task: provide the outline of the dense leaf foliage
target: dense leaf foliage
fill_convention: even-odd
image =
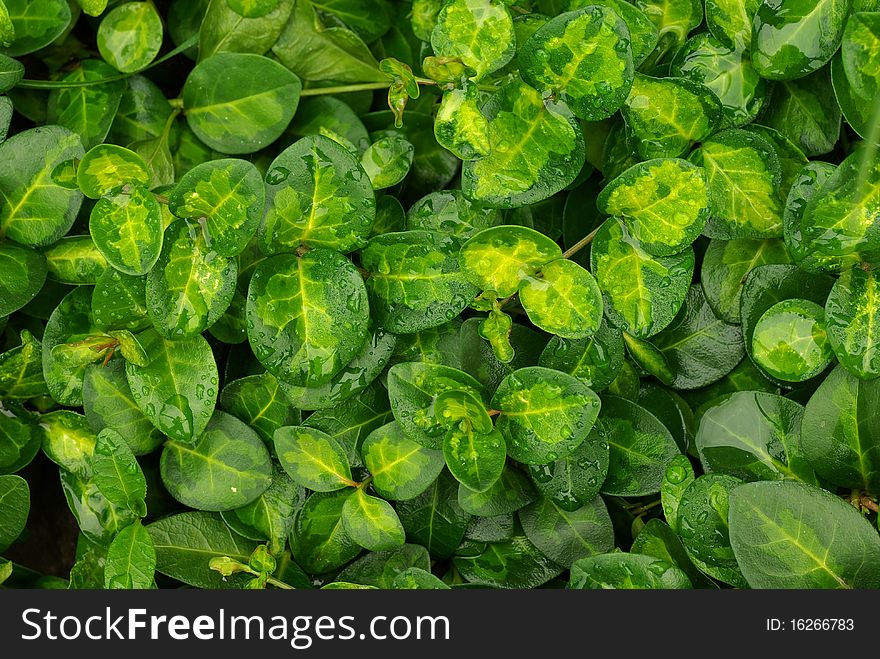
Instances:
[[[835,0],[0,0],[0,583],[12,587],[196,588],[880,588],[880,153],[880,3]],[[70,540],[41,547],[48,532]]]

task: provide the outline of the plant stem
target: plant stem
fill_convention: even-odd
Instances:
[[[661,500],[658,499],[649,503],[640,506],[630,510],[631,513],[637,516],[641,515],[655,507],[661,504]]]
[[[364,83],[327,87],[316,87],[301,90],[301,97],[324,95],[329,94],[338,94],[362,91],[384,89],[390,87],[391,83],[389,80],[388,82],[382,82]]]
[[[267,583],[272,585],[280,589],[288,589],[292,590],[296,588],[284,582],[273,577],[269,576],[267,579]]]
[[[593,241],[598,232],[599,226],[562,254],[562,257],[568,259],[588,245]]]

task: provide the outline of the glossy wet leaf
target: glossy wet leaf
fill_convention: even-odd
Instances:
[[[860,379],[871,379],[880,376],[880,353],[878,347],[880,340],[875,334],[880,328],[880,286],[873,271],[867,271],[856,267],[847,271],[835,282],[825,306],[825,327],[830,344],[841,364]]]
[[[92,479],[87,479],[73,473],[62,470],[60,473],[62,489],[70,509],[83,535],[92,542],[104,546],[108,545],[119,531],[136,521],[137,517],[127,509],[115,505],[103,496]]]
[[[123,147],[109,144],[101,144],[90,149],[83,157],[76,170],[77,184],[82,192],[89,198],[98,199],[128,184],[150,185],[150,175],[145,163],[137,154]]]
[[[345,252],[364,245],[375,215],[375,197],[369,177],[353,153],[333,140],[323,136],[304,137],[286,149],[272,162],[266,175],[267,191],[267,207],[265,217],[259,231],[260,249],[267,254],[291,251],[303,244],[313,247],[326,247]]]
[[[533,483],[543,496],[555,506],[566,511],[576,510],[592,501],[599,492],[607,474],[609,465],[609,448],[607,443],[601,441],[597,433],[591,433],[585,441],[569,456],[545,465],[529,465],[529,474]]]
[[[223,153],[236,154],[251,153],[275,141],[286,128],[294,114],[301,89],[301,83],[298,77],[280,64],[260,55],[236,53],[219,53],[199,63],[188,76],[182,94],[188,124],[195,134],[209,146]]]
[[[600,490],[606,494],[620,496],[640,496],[659,492],[666,469],[672,459],[679,454],[679,449],[669,431],[655,416],[639,405],[628,400],[614,396],[604,396],[602,406],[602,411],[595,425],[592,436],[587,440],[607,443],[610,451],[608,474]]]
[[[20,62],[0,53],[0,91],[6,92],[13,87],[24,77],[24,67]]]
[[[230,530],[216,513],[189,511],[169,516],[145,526],[153,542],[156,553],[156,571],[195,587],[204,588],[231,588],[242,583],[240,577],[223,578],[219,572],[209,569],[209,562],[212,558],[227,557],[246,563],[257,544]]]
[[[709,210],[711,218],[707,230],[708,235],[722,239],[779,237],[782,233],[782,205],[778,193],[781,172],[779,159],[772,145],[763,137],[738,129],[732,129],[720,133],[705,141],[692,157],[692,161],[704,168],[709,186]]]
[[[452,235],[465,241],[483,229],[500,224],[502,217],[501,211],[476,204],[463,195],[460,190],[443,190],[431,193],[420,199],[409,208],[406,215],[406,229],[411,230],[423,230]]]
[[[128,2],[114,8],[104,16],[98,29],[97,37],[98,49],[105,61],[121,72],[128,73],[143,69],[156,57],[162,45],[163,35],[162,21],[154,5],[148,2]]]
[[[472,557],[454,557],[453,563],[458,571],[472,583],[498,588],[534,588],[543,584],[560,574],[564,568],[547,557],[531,543],[525,535],[516,535],[510,540],[489,544],[482,554]]]
[[[443,560],[453,554],[463,539],[471,515],[460,507],[457,499],[458,483],[445,469],[422,493],[410,499],[396,503],[396,508],[407,535],[408,541],[418,543],[428,551],[432,557]]]
[[[218,403],[220,408],[238,418],[256,431],[265,443],[271,443],[275,430],[281,427],[298,425],[301,419],[299,413],[286,398],[276,377],[268,373],[257,374],[229,382],[223,387]]]
[[[681,251],[696,240],[702,231],[708,216],[708,204],[707,187],[704,171],[683,160],[675,159],[657,159],[641,163],[629,169],[609,183],[602,191],[597,201],[598,210],[623,220],[633,238],[639,241],[646,251],[657,256],[667,256]]]
[[[158,261],[163,245],[163,223],[160,205],[153,194],[144,185],[132,184],[120,191],[103,197],[95,204],[90,215],[89,228],[98,249],[111,266],[125,274],[137,276],[147,273]]]
[[[500,68],[513,58],[516,48],[512,17],[506,6],[498,0],[451,0],[442,6],[437,16],[437,22],[431,33],[430,39],[435,55],[442,57],[457,58],[476,72],[473,79],[477,80]]]
[[[86,368],[83,383],[83,404],[85,416],[92,431],[98,433],[105,429],[114,431],[122,437],[135,455],[142,455],[150,453],[161,445],[165,439],[160,430],[153,425],[142,412],[135,401],[125,373],[125,366],[121,360],[112,360],[105,367],[97,363]]]
[[[64,32],[70,23],[72,14],[69,4],[64,0],[3,0],[12,28],[11,36],[15,36],[4,50],[7,55],[15,57],[40,50],[51,43]]]
[[[394,135],[383,137],[371,144],[361,156],[360,161],[371,182],[373,189],[377,190],[391,187],[401,182],[408,175],[414,155],[414,146],[405,139]]]
[[[192,508],[213,511],[231,510],[250,503],[266,491],[271,483],[271,461],[267,449],[256,433],[233,416],[217,411],[195,444],[186,444],[172,439],[165,443],[160,462],[162,482],[174,498]]]
[[[648,254],[628,232],[622,222],[612,218],[605,222],[598,231],[591,248],[591,269],[602,291],[606,316],[613,325],[620,327],[637,338],[647,338],[660,331],[671,323],[684,302],[692,277],[694,262],[693,250],[688,248],[678,254],[664,257],[655,257]]]
[[[45,257],[35,250],[14,243],[9,241],[0,244],[0,299],[0,314],[7,315],[26,305],[37,295],[45,282],[48,271],[48,267]]]
[[[880,573],[871,558],[880,550],[880,539],[867,521],[851,506],[841,499],[814,486],[791,482],[758,482],[743,485],[732,492],[730,498],[730,538],[737,560],[748,583],[753,588],[877,588],[880,583]]]
[[[30,493],[28,483],[23,478],[13,475],[0,475],[0,527],[0,550],[4,551],[12,544],[25,528],[30,509]]]
[[[690,589],[692,585],[686,574],[678,568],[663,560],[642,554],[608,553],[581,559],[572,566],[568,589],[665,589]]]
[[[465,195],[474,200],[494,207],[511,208],[541,201],[560,191],[573,181],[583,165],[585,154],[582,133],[570,111],[564,104],[548,100],[546,104],[538,91],[522,82],[514,82],[504,86],[489,98],[481,110],[489,121],[490,155],[475,161],[466,161],[462,173],[462,189]]]
[[[762,0],[706,0],[706,18],[707,26],[714,37],[729,46],[742,48],[750,46],[752,38],[752,23],[756,12],[762,4]]]
[[[197,227],[185,220],[179,220],[170,225],[165,232],[162,251],[154,266],[147,276],[146,287],[146,300],[149,317],[157,331],[166,338],[176,340],[194,337],[216,322],[229,306],[235,291],[237,274],[237,262],[233,259],[221,256],[206,243],[204,235]]]
[[[878,397],[880,393],[878,380],[861,381],[840,365],[828,375],[809,400],[805,409],[801,435],[801,445],[804,453],[819,476],[830,483],[844,487],[859,488],[875,493],[880,489],[880,435],[877,430]]]
[[[610,518],[603,500],[599,496],[580,508],[570,511],[560,507],[550,499],[543,497],[522,509],[518,514],[520,522],[526,535],[541,552],[558,564],[569,567],[577,560],[609,551],[614,547],[613,531]]]
[[[67,128],[80,136],[83,145],[87,150],[103,142],[109,131],[123,94],[124,84],[121,80],[102,84],[81,85],[54,89],[49,94],[46,119],[50,122]],[[60,79],[65,82],[76,83],[100,81],[118,74],[114,68],[100,60],[85,60]]]
[[[201,164],[192,169],[181,178],[169,199],[169,210],[178,217],[199,222],[207,246],[220,255],[230,257],[242,252],[256,232],[263,213],[265,198],[265,189],[258,170],[249,162],[237,159],[220,159]]]
[[[274,434],[275,451],[283,468],[295,482],[313,491],[326,492],[337,490],[353,485],[350,467],[347,456],[342,446],[334,439],[322,431],[304,426],[286,426],[276,430]]]
[[[630,43],[630,34],[625,22],[613,9],[593,5],[573,12],[568,12],[549,21],[537,30],[523,45],[518,61],[523,79],[537,90],[558,96],[581,119],[595,121],[607,118],[619,109],[626,100],[633,80],[633,55]]]
[[[352,494],[351,490],[312,494],[297,514],[290,540],[291,551],[297,562],[310,573],[321,574],[340,567],[347,563],[361,552],[361,548],[345,531],[341,517],[346,501]]]
[[[590,336],[597,331],[602,319],[603,304],[600,290],[593,276],[586,270],[572,261],[565,259],[557,259],[541,267],[539,275],[527,277],[520,286],[519,294],[521,302],[531,321],[538,327],[559,337],[574,339]]]
[[[518,461],[530,464],[545,464],[570,455],[587,437],[599,412],[600,403],[597,395],[576,378],[564,373],[541,367],[528,367],[516,371],[502,380],[492,399],[492,407],[501,411],[495,425],[505,438],[509,455]]]
[[[474,515],[490,517],[500,515],[509,514],[536,500],[538,496],[532,483],[522,472],[507,467],[502,473],[500,478],[487,491],[480,493],[469,490],[465,485],[459,485],[458,492],[458,503],[464,511]]]
[[[213,0],[208,3],[199,30],[199,60],[202,61],[220,52],[265,54],[278,39],[293,9],[293,3],[288,0],[274,2],[262,8],[267,11],[240,11],[226,0]]]
[[[802,77],[820,68],[831,59],[840,44],[851,2],[844,0],[818,0],[807,2],[800,0],[764,0],[757,9],[752,24],[754,37],[751,46],[753,63],[762,77],[775,80],[788,80]]]
[[[409,334],[441,325],[459,314],[479,292],[472,282],[473,277],[460,269],[459,260],[460,244],[456,238],[438,233],[417,230],[389,233],[374,237],[361,252],[361,264],[369,273],[366,284],[370,297],[371,313],[383,328],[391,332]]]
[[[350,261],[341,255],[328,249],[314,249],[301,256],[290,254],[278,255],[263,261],[257,266],[251,280],[247,302],[248,336],[252,348],[265,367],[280,379],[297,386],[318,386],[327,382],[353,358],[367,337],[368,302],[363,280]]]
[[[696,478],[694,470],[689,458],[685,455],[676,455],[668,464],[662,479],[660,492],[662,509],[666,520],[672,529],[678,529],[679,509],[683,494]]]
[[[443,454],[439,451],[428,449],[410,439],[405,435],[397,422],[391,422],[373,430],[364,440],[361,451],[365,465],[372,476],[372,485],[382,497],[393,500],[407,500],[416,497],[426,490],[439,475],[445,464]]]
[[[446,431],[446,421],[435,408],[435,402],[438,396],[448,391],[463,391],[474,395],[477,400],[481,400],[483,396],[481,384],[463,371],[442,365],[419,362],[404,362],[395,365],[388,371],[387,384],[391,407],[395,418],[409,438],[428,448],[439,449]]]
[[[346,500],[342,510],[342,523],[346,534],[361,546],[371,551],[384,551],[403,545],[405,541],[404,529],[395,511],[387,501],[366,494],[363,489],[359,488]]]
[[[48,389],[43,377],[42,364],[42,344],[28,330],[21,330],[19,345],[0,353],[0,397],[6,400],[26,399],[48,394]]]
[[[399,575],[412,568],[416,568],[426,571],[430,571],[430,556],[424,547],[413,544],[406,544],[395,549],[377,552],[370,552],[357,559],[347,566],[337,575],[337,579],[345,583],[353,584],[357,587],[380,588],[389,589]]]
[[[52,178],[52,173],[58,165],[72,159],[83,158],[84,152],[80,139],[76,134],[61,126],[48,126],[23,131],[5,140],[0,146],[0,194],[4,203],[0,207],[0,234],[23,245],[44,246],[55,242],[70,229],[79,210],[83,195],[77,190],[68,189],[56,184]]]
[[[444,92],[434,123],[434,134],[438,143],[462,160],[470,160],[484,157],[490,153],[491,149],[488,119],[480,111],[478,90],[473,83],[466,83],[463,89],[452,89]]]
[[[816,156],[825,154],[832,150],[839,137],[841,129],[841,113],[838,107],[826,101],[834,95],[828,68],[825,68],[805,78],[780,82],[776,84],[765,111],[761,118],[762,123],[783,133],[808,156]]]
[[[116,430],[104,429],[97,434],[92,461],[92,468],[94,481],[100,492],[113,504],[127,508],[140,517],[146,516],[147,510],[146,502],[147,484],[142,471],[125,439]]]
[[[458,481],[474,492],[485,492],[499,479],[505,465],[506,457],[506,448],[504,438],[498,430],[492,429],[488,432],[478,430],[468,422],[464,421],[450,429],[443,441],[443,453],[449,470]]]
[[[182,341],[167,341],[156,332],[151,330],[140,335],[141,341],[152,361],[144,368],[130,363],[126,363],[126,374],[133,398],[146,416],[157,428],[170,438],[184,445],[192,445],[205,429],[212,416],[216,402],[218,376],[216,363],[209,345],[203,337],[198,336]]]
[[[720,119],[721,107],[718,98],[707,89],[685,78],[655,78],[637,73],[625,103],[621,111],[628,127],[636,139],[637,152],[644,158],[671,158],[683,155],[694,142],[701,141],[716,129]]]
[[[109,545],[104,571],[104,587],[108,589],[152,589],[157,559],[156,552],[150,533],[138,521],[120,531]]]
[[[716,316],[699,286],[694,285],[689,290],[683,306],[674,320],[666,328],[651,339],[652,344],[661,352],[674,375],[669,384],[675,389],[697,389],[717,381],[731,371],[745,355],[740,327],[725,322]]]
[[[92,293],[92,312],[95,325],[102,330],[126,329],[132,331],[138,331],[150,326],[147,310],[145,289],[146,277],[127,275],[112,267],[106,269],[98,279]]]
[[[712,471],[723,472],[745,480],[771,480],[794,479],[815,484],[815,476],[801,445],[801,427],[805,409],[794,401],[770,393],[742,391],[722,400],[704,413],[695,440],[696,447],[705,466]]]
[[[830,364],[834,356],[825,328],[825,316],[823,308],[812,301],[795,298],[781,301],[770,307],[757,321],[752,336],[752,353],[756,364],[774,378],[788,382],[801,382],[816,376]]]

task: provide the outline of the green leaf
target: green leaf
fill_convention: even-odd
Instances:
[[[267,175],[267,206],[265,218],[259,230],[258,238],[261,250],[267,255],[285,251],[291,251],[303,244],[313,247],[325,247],[347,252],[364,245],[375,216],[375,197],[370,179],[353,153],[333,140],[323,136],[309,136],[298,141],[283,151],[270,165]]]
[[[639,405],[628,400],[614,396],[607,396],[603,398],[602,410],[593,432],[598,437],[587,440],[607,443],[610,450],[608,475],[601,489],[604,494],[619,496],[642,496],[656,493],[660,491],[666,469],[675,456],[679,455],[679,449],[668,429],[652,414]]]
[[[694,284],[689,290],[683,306],[672,323],[651,339],[652,343],[664,356],[674,375],[669,385],[676,389],[697,389],[717,381],[732,371],[745,355],[740,328],[718,319],[707,301],[700,286]]]
[[[24,76],[24,66],[18,61],[0,53],[0,91],[5,92],[14,87]]]
[[[273,463],[272,468],[272,482],[268,489],[254,501],[240,508],[220,513],[225,523],[237,533],[253,540],[268,541],[271,552],[277,554],[283,551],[294,522],[295,514],[306,500],[306,490],[295,483],[278,465]]]
[[[749,48],[752,38],[752,24],[755,14],[762,3],[761,0],[706,0],[706,20],[707,26],[714,37],[725,45],[737,48]]]
[[[361,156],[360,162],[368,176],[374,190],[389,188],[401,182],[408,175],[414,155],[414,148],[412,144],[402,137],[392,135],[376,140]]]
[[[633,57],[628,26],[614,10],[594,5],[560,15],[544,24],[523,45],[518,61],[523,79],[540,92],[552,94],[568,105],[577,117],[588,121],[596,121],[609,117],[624,104],[633,82]]]
[[[502,380],[492,399],[492,406],[501,411],[496,424],[507,442],[508,454],[516,460],[529,464],[545,464],[570,455],[586,439],[599,413],[600,401],[596,394],[573,376],[541,367],[528,367],[516,371]]]
[[[236,417],[257,432],[266,444],[272,442],[274,432],[280,427],[299,425],[302,416],[287,400],[281,388],[280,382],[269,372],[245,377],[229,382],[223,387],[219,400],[219,407]]]
[[[731,541],[738,562],[751,588],[877,588],[880,583],[880,570],[872,559],[880,549],[880,540],[874,528],[851,506],[839,498],[816,487],[792,482],[759,482],[742,485],[731,493],[730,502]]]
[[[608,553],[581,559],[572,566],[568,589],[688,589],[692,587],[691,582],[683,571],[667,562],[653,557],[641,554]]]
[[[282,32],[293,10],[293,3],[288,0],[273,0],[269,3],[264,3],[260,10],[241,11],[241,7],[234,6],[235,0],[210,0],[199,29],[199,60],[201,61],[221,52],[264,54],[272,47]]]
[[[675,56],[670,71],[673,76],[687,78],[706,87],[716,95],[720,101],[724,122],[734,127],[742,127],[755,120],[764,107],[768,97],[767,84],[753,68],[747,50],[730,48],[710,34],[702,33],[690,38]],[[742,0],[720,0],[724,2],[739,2]]]
[[[859,378],[870,379],[880,376],[880,337],[876,336],[880,328],[880,286],[873,272],[856,267],[847,271],[835,282],[825,306],[825,326],[830,344],[841,364]]]
[[[127,143],[150,139],[160,138],[172,112],[172,108],[161,89],[144,75],[134,75],[126,78],[126,87],[107,139],[117,143]],[[110,149],[113,145],[107,145]]]
[[[70,229],[79,210],[83,195],[77,190],[68,189],[56,184],[52,178],[52,173],[58,165],[67,161],[83,157],[84,151],[78,136],[61,126],[48,126],[20,132],[0,144],[0,193],[3,203],[0,207],[0,235],[25,245],[44,246],[55,242]]]
[[[146,299],[149,316],[156,330],[166,338],[176,340],[192,338],[217,321],[230,305],[234,294],[237,280],[237,264],[234,259],[221,256],[206,243],[204,235],[186,220],[177,220],[166,229],[161,254],[147,276],[146,287]]]
[[[502,219],[501,211],[476,204],[463,195],[460,190],[441,190],[429,194],[415,202],[409,209],[406,216],[406,229],[411,230],[422,230],[452,235],[465,241],[482,230],[501,223]]]
[[[138,521],[122,530],[113,540],[108,548],[104,572],[104,587],[108,589],[152,589],[157,558],[151,535]]]
[[[477,492],[485,492],[497,482],[504,468],[506,459],[506,449],[504,439],[500,432],[494,429],[488,432],[480,432],[467,421],[463,421],[457,426],[451,427],[443,442],[443,452],[447,466],[455,478],[470,490]]]
[[[436,24],[431,33],[430,39],[434,54],[440,57],[458,58],[467,66],[475,71],[474,80],[478,80],[502,67],[512,59],[516,51],[516,43],[511,14],[505,5],[498,0],[448,0],[439,11]]]
[[[723,239],[746,238],[769,238],[782,236],[782,205],[778,192],[781,174],[779,159],[771,143],[758,135],[739,129],[731,129],[717,134],[703,144],[692,156],[693,162],[704,167],[709,187],[709,205],[710,219],[706,232],[710,237]]]
[[[655,78],[636,73],[628,98],[621,111],[628,127],[636,139],[636,144],[639,155],[646,159],[653,158],[674,158],[683,155],[694,142],[701,141],[717,128],[721,115],[721,106],[717,97],[706,88],[685,78]]]
[[[166,442],[160,461],[162,482],[173,497],[188,506],[196,509],[214,511],[231,510],[248,504],[265,492],[271,483],[271,460],[265,446],[256,433],[233,416],[217,411],[195,444],[185,444],[172,439]]]
[[[767,264],[792,262],[789,253],[782,241],[776,238],[762,239],[740,238],[728,241],[714,239],[710,241],[703,259],[700,276],[701,284],[707,302],[717,317],[727,323],[738,324],[740,320],[740,299],[743,284],[748,273],[756,267]]]
[[[361,450],[364,463],[372,476],[372,485],[381,496],[387,499],[402,501],[415,498],[426,490],[438,477],[444,466],[444,457],[441,452],[426,448],[408,438],[395,420],[370,432],[364,440]]]
[[[153,541],[156,554],[156,571],[194,587],[214,589],[235,587],[243,583],[241,577],[224,578],[217,572],[209,568],[209,562],[212,558],[227,557],[246,563],[250,555],[256,547],[256,543],[241,536],[229,529],[217,514],[197,511],[189,511],[166,517],[150,524],[145,527]]]
[[[252,153],[274,142],[282,133],[294,115],[301,89],[300,79],[277,62],[259,55],[235,53],[219,53],[199,63],[188,76],[182,94],[188,124],[195,134],[209,146],[223,153],[233,154]]]
[[[149,2],[128,2],[116,7],[104,16],[98,29],[97,36],[98,49],[105,61],[121,72],[130,73],[143,69],[155,59],[162,45],[163,37],[163,28],[161,19],[154,5]]]
[[[369,274],[366,283],[370,299],[371,314],[381,327],[390,332],[409,334],[441,325],[456,317],[464,310],[479,291],[469,280],[467,273],[460,270],[459,259],[459,242],[454,236],[418,230],[383,234],[373,238],[361,252],[361,265]]]
[[[836,104],[827,102],[834,94],[828,67],[804,78],[782,81],[776,84],[765,111],[761,118],[762,123],[779,131],[787,137],[808,156],[818,156],[832,151],[839,137],[841,129],[841,112]]]
[[[148,420],[135,401],[126,376],[123,362],[119,360],[112,360],[105,366],[97,364],[86,367],[83,384],[83,404],[85,416],[92,431],[97,433],[105,429],[116,431],[124,440],[135,455],[144,455],[152,452],[164,442],[164,435]]]
[[[529,474],[535,486],[551,504],[565,511],[574,511],[591,502],[599,492],[608,472],[609,462],[609,447],[607,443],[593,440],[598,438],[597,434],[592,434],[569,456],[545,465],[529,465]]]
[[[95,244],[91,237],[87,235],[81,236],[66,236],[53,245],[43,250],[47,263],[48,273],[51,279],[58,282],[75,285],[85,285],[94,284],[108,268],[107,262],[103,256],[97,249]]]
[[[366,494],[362,488],[358,489],[346,499],[342,509],[342,521],[343,527],[348,536],[360,545],[370,551],[383,551],[402,546],[405,541],[404,529],[395,511],[387,501]]]
[[[787,382],[802,382],[818,375],[830,364],[834,356],[825,328],[825,314],[821,306],[809,300],[795,298],[781,301],[770,307],[756,322],[752,335],[752,354],[756,364],[775,379]]]
[[[136,521],[138,517],[126,508],[117,506],[109,501],[101,493],[92,479],[87,479],[68,471],[62,470],[60,474],[62,489],[70,509],[82,534],[90,541],[102,546],[107,546],[122,529]]]
[[[598,330],[602,319],[603,303],[601,293],[595,280],[589,272],[574,262],[566,259],[557,259],[543,266],[537,276],[527,276],[520,286],[519,293],[521,302],[530,319],[537,327],[560,337],[575,339],[590,336]]]
[[[605,313],[610,322],[638,338],[647,338],[659,332],[671,323],[684,302],[692,278],[694,266],[694,253],[690,247],[678,254],[665,257],[654,257],[644,251],[636,240],[630,236],[622,222],[611,217],[600,228],[591,246],[591,269],[603,294]]]
[[[410,439],[428,448],[439,449],[442,442],[442,437],[446,432],[446,420],[440,416],[434,405],[437,397],[445,392],[452,391],[463,391],[474,395],[478,400],[482,399],[482,385],[464,371],[440,365],[417,362],[396,363],[388,372],[387,384],[392,411],[396,420]]]
[[[573,511],[568,511],[558,506],[550,499],[544,497],[520,510],[518,514],[524,532],[531,542],[546,556],[560,565],[570,567],[579,559],[609,551],[614,548],[614,536],[610,518],[604,502],[600,497],[596,497],[589,503]]]
[[[76,0],[85,14],[96,17],[101,15],[105,10],[109,0]]]
[[[126,375],[134,399],[145,415],[159,430],[172,439],[184,444],[193,444],[205,429],[213,414],[217,396],[217,366],[209,345],[203,337],[198,336],[182,341],[167,341],[153,330],[140,334],[141,341],[152,360],[145,368],[126,362]]]
[[[290,538],[291,551],[297,562],[308,572],[314,574],[322,574],[341,567],[359,554],[362,548],[345,531],[342,516],[345,503],[352,494],[351,489],[332,492],[320,492],[312,494],[297,514]]]
[[[331,80],[341,83],[387,82],[387,76],[378,70],[378,63],[364,42],[358,35],[346,28],[325,20],[309,0],[297,0],[291,17],[278,39],[272,47],[272,53],[286,66],[304,80],[311,81]]]
[[[323,135],[341,143],[351,143],[360,155],[372,144],[369,135],[361,120],[350,106],[338,98],[331,96],[316,96],[303,99],[299,106],[287,132],[298,137],[314,135]]]
[[[455,552],[463,538],[471,516],[459,505],[457,493],[460,485],[445,469],[421,494],[396,504],[397,512],[410,541],[418,543],[430,553],[431,557],[440,560],[448,558]]]
[[[675,378],[676,374],[671,367],[667,358],[651,341],[636,338],[624,332],[624,341],[627,347],[627,351],[635,366],[642,371],[656,378],[664,385],[670,385]]]
[[[13,475],[0,475],[0,551],[5,551],[23,531],[27,522],[30,508],[30,493],[28,483],[23,478]]]
[[[0,41],[0,45],[9,45],[3,50],[8,56],[16,57],[40,50],[54,41],[66,30],[71,21],[71,10],[67,0],[4,0],[5,9],[12,24],[13,32]],[[10,38],[11,44],[5,43],[6,39],[14,35],[14,39]]]
[[[534,488],[528,478],[519,471],[506,467],[497,481],[486,491],[481,493],[470,490],[465,485],[460,485],[458,491],[458,502],[462,509],[471,514],[490,517],[512,513],[535,500],[537,496]]]
[[[198,165],[183,175],[169,198],[169,210],[178,217],[199,221],[207,247],[222,256],[232,257],[242,252],[256,232],[263,214],[265,199],[265,189],[259,173],[254,165],[244,160],[236,159],[219,159]]]
[[[664,516],[672,529],[677,529],[679,524],[679,509],[682,497],[689,486],[696,478],[694,470],[687,455],[677,455],[671,460],[666,468],[661,485],[661,502]]]
[[[491,139],[488,120],[482,113],[479,106],[479,93],[477,87],[469,81],[465,81],[464,89],[449,89],[444,92],[434,123],[434,134],[438,143],[462,160],[472,160],[487,156],[491,151]]]
[[[756,69],[763,78],[775,80],[789,80],[802,77],[820,68],[829,61],[840,45],[851,3],[847,0],[814,0],[810,2],[799,0],[775,0],[771,2],[763,2],[757,9],[753,22],[752,58]]]
[[[363,280],[351,262],[343,256],[328,249],[318,248],[299,256],[291,254],[278,255],[262,261],[254,271],[249,288],[247,304],[248,337],[255,355],[268,370],[281,380],[297,386],[319,386],[328,382],[352,360],[367,337],[368,301]]]
[[[658,29],[643,10],[625,0],[571,0],[567,5],[567,10],[572,11],[585,6],[596,5],[609,8],[622,19],[628,30],[631,50],[634,67],[638,68],[649,56],[658,44],[659,36]]]
[[[146,516],[147,512],[146,500],[147,484],[143,473],[126,441],[116,430],[104,429],[97,434],[91,466],[94,482],[100,492],[112,503],[118,506],[127,508],[140,517]]]
[[[472,557],[455,556],[453,564],[460,574],[471,583],[497,588],[525,589],[538,587],[557,576],[564,570],[563,566],[554,562],[535,547],[525,535],[518,535],[509,540],[490,544],[482,554]]]
[[[414,567],[406,570],[397,575],[392,584],[393,589],[445,590],[451,588],[430,572]]]
[[[69,410],[57,410],[40,416],[39,425],[42,436],[42,449],[46,456],[64,470],[74,473],[84,478],[89,478],[92,474],[92,458],[97,437],[90,429],[84,416]]]
[[[20,336],[20,344],[0,354],[0,398],[6,400],[27,399],[48,394],[48,389],[43,377],[42,364],[42,345],[28,330],[22,330]]]
[[[125,274],[136,276],[149,272],[159,258],[163,245],[163,223],[161,207],[153,194],[144,185],[134,184],[126,186],[118,192],[102,197],[92,209],[89,221],[89,229],[98,249],[112,267]]]
[[[657,256],[667,256],[681,251],[696,240],[702,231],[708,216],[707,183],[702,169],[680,159],[656,159],[635,165],[609,183],[602,191],[597,201],[597,207],[604,213],[622,219],[633,237],[638,240],[646,251]]]
[[[391,26],[391,8],[388,3],[383,0],[314,0],[313,5],[320,11],[333,15],[361,37],[365,43],[371,43],[386,33]]]
[[[461,249],[459,257],[462,272],[467,280],[482,290],[494,291],[500,298],[515,294],[527,276],[533,276],[545,265],[560,258],[563,254],[558,245],[543,234],[525,227],[507,226],[497,226],[482,230],[465,242]]]
[[[392,587],[394,580],[401,574],[412,568],[418,568],[428,572],[431,568],[430,558],[427,551],[424,547],[412,544],[407,544],[394,550],[378,552],[370,552],[359,558],[343,569],[337,576],[337,580],[351,584],[357,584],[362,587],[387,589]]]
[[[355,485],[345,450],[337,441],[322,431],[304,426],[287,426],[275,430],[274,441],[275,450],[282,467],[295,482],[313,491],[328,492]]]
[[[83,86],[73,86],[53,89],[49,94],[47,108],[47,121],[67,128],[80,136],[83,145],[87,150],[103,142],[107,135],[120,104],[125,85],[121,80]],[[72,71],[61,78],[62,82],[75,83],[93,81],[100,81],[118,74],[114,68],[99,60],[84,60]]]
[[[59,403],[72,406],[82,405],[82,388],[84,372],[89,361],[80,361],[66,362],[62,359],[57,359],[55,349],[67,347],[77,349],[77,343],[94,335],[96,331],[90,311],[90,290],[86,287],[76,287],[64,297],[49,317],[43,336],[42,352],[43,374],[52,398]],[[96,352],[90,361],[95,361],[102,355]]]
[[[682,570],[688,577],[695,588],[717,588],[716,584],[698,570],[689,556],[678,535],[663,521],[657,518],[648,520],[633,542],[631,552],[635,554],[644,554],[664,561]]]
[[[659,32],[660,41],[657,50],[661,54],[674,49],[684,41],[689,33],[701,24],[703,17],[703,10],[702,3],[698,0],[636,0],[635,4],[643,11],[656,26]]]
[[[723,472],[744,480],[768,480],[795,479],[811,483],[816,483],[815,475],[802,447],[801,430],[804,408],[794,401],[768,393],[748,391],[742,391],[733,394],[707,410],[703,415],[695,440],[696,447],[705,466],[713,472]]]
[[[42,288],[47,276],[48,266],[46,259],[41,253],[26,247],[18,245],[10,241],[0,244],[0,316],[5,316],[24,306],[34,298]]]
[[[547,99],[546,103],[539,92],[522,82],[510,82],[493,94],[482,108],[483,113],[489,121],[490,151],[486,157],[465,163],[462,172],[462,189],[465,195],[475,201],[498,208],[516,208],[545,199],[560,191],[573,181],[583,166],[585,155],[583,136],[567,105]]]
[[[837,366],[828,376],[809,399],[804,413],[800,443],[802,450],[816,472],[823,480],[835,485],[852,488],[863,488],[876,495],[880,490],[880,433],[877,428],[880,393],[880,380],[864,381],[855,377],[841,366]]]

